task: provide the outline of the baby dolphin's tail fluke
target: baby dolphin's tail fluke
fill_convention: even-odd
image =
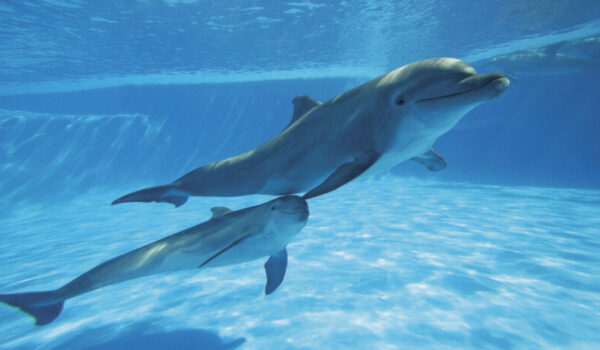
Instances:
[[[0,301],[14,307],[16,307],[30,315],[35,319],[35,325],[39,326],[48,324],[52,321],[59,315],[63,308],[64,300],[58,299],[57,301],[54,290],[49,292],[33,292],[9,294],[0,294]]]
[[[130,202],[168,202],[178,207],[184,204],[188,200],[189,193],[179,189],[176,185],[162,185],[139,190],[121,197],[113,201],[111,205]]]

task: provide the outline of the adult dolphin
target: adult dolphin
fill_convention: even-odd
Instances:
[[[301,197],[289,195],[281,197],[259,205],[235,211],[222,207],[212,208],[213,216],[210,220],[134,250],[105,262],[84,273],[62,287],[52,291],[9,294],[0,294],[0,301],[18,308],[34,317],[37,325],[44,325],[54,320],[61,311],[65,300],[105,286],[141,277],[164,272],[195,268],[207,268],[241,263],[267,256],[271,256],[264,265],[267,277],[266,294],[272,293],[283,281],[287,265],[287,256],[286,245],[305,226],[309,213],[307,203]]]
[[[509,80],[502,73],[478,74],[468,63],[452,58],[433,58],[406,65],[344,93],[323,104],[301,94],[293,100],[294,110],[291,122],[284,130],[267,142],[243,154],[203,166],[188,173],[171,184],[143,189],[117,199],[112,204],[128,202],[168,202],[178,206],[186,202],[188,196],[237,196],[255,193],[277,195],[305,192],[306,199],[328,193],[363,174],[385,171],[405,160],[412,159],[423,164],[433,171],[446,167],[444,159],[430,148],[437,138],[448,131],[468,112],[483,102],[499,96],[509,85]]]

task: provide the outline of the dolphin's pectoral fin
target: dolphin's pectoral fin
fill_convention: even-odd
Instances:
[[[282,282],[284,278],[287,266],[287,252],[285,248],[275,254],[271,256],[264,265],[267,281],[265,288],[265,294],[268,295],[272,293]]]
[[[173,185],[165,185],[161,186],[157,186],[144,189],[128,194],[117,199],[112,202],[111,205],[130,202],[168,202],[178,207],[182,205],[187,201],[189,194]]]
[[[232,248],[245,239],[251,235],[249,234],[238,239],[224,248],[219,251],[215,254],[199,265],[199,268],[201,268],[228,250]]]
[[[291,101],[294,106],[294,110],[292,118],[288,126],[295,122],[299,118],[311,109],[321,104],[320,102],[313,99],[306,95],[298,95]]]
[[[376,162],[380,155],[378,153],[371,151],[355,159],[354,161],[346,163],[341,166],[322,183],[305,194],[302,198],[307,199],[322,195],[338,188],[354,179],[364,172]]]
[[[420,163],[424,165],[431,171],[438,171],[444,169],[447,165],[443,157],[441,156],[432,149],[431,149],[420,156],[410,159]]]
[[[219,207],[214,207],[210,209],[213,214],[211,218],[212,219],[226,214],[230,212],[232,212],[232,210],[226,207],[221,206]]]

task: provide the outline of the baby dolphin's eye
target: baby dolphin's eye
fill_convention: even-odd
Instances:
[[[396,101],[394,101],[396,105],[400,105],[398,106],[404,105],[405,101],[403,96],[399,96],[394,100]]]
[[[271,206],[271,210],[274,211],[275,210],[275,206]]]

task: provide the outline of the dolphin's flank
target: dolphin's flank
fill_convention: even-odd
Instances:
[[[188,173],[170,184],[140,190],[116,199],[112,204],[131,202],[167,202],[179,206],[185,203],[189,196],[236,196],[255,194],[281,195],[305,192],[304,199],[312,198],[329,192],[364,174],[372,174],[388,170],[402,161],[414,160],[425,165],[431,172],[446,168],[446,161],[432,149],[434,142],[453,127],[465,114],[479,105],[502,94],[509,87],[509,81],[502,73],[479,74],[467,63],[453,58],[434,58],[413,63],[397,69],[322,103],[303,95],[293,98],[294,112],[290,124],[281,132],[265,143],[243,154],[203,166]]]

